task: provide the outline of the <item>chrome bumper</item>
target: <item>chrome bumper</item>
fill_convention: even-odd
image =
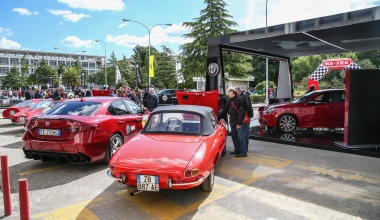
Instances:
[[[182,183],[172,183],[172,186],[189,186],[193,185],[200,184],[205,180],[205,177],[201,177],[200,179],[194,182]]]

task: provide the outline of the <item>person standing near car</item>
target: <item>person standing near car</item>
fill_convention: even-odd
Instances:
[[[245,113],[245,109],[244,100],[239,96],[234,88],[230,88],[228,91],[228,95],[230,98],[225,106],[222,111],[220,111],[217,118],[223,122],[226,115],[228,114],[230,117],[230,123],[232,140],[234,145],[234,151],[229,154],[235,154],[235,157],[247,157],[246,141],[245,137],[247,128],[249,130],[249,123],[243,124],[243,121]]]
[[[244,101],[245,110],[247,113],[249,118],[252,118],[253,116],[253,110],[249,94],[248,92],[243,93],[239,87],[235,89],[237,93]],[[248,125],[248,129],[246,129],[245,140],[246,138],[246,148],[248,152],[249,138],[249,125]],[[249,124],[251,123],[247,123]]]
[[[149,111],[153,111],[157,106],[158,108],[158,98],[154,91],[154,88],[149,88],[149,93],[147,97],[147,107]]]
[[[60,93],[64,93],[65,89],[66,88],[62,85],[60,85],[57,90],[54,91],[53,95],[53,99],[54,101],[56,97],[60,96]]]

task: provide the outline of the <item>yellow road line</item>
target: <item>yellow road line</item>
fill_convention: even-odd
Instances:
[[[21,176],[26,175],[32,173],[42,172],[45,171],[59,168],[64,167],[64,165],[60,165],[60,166],[49,167],[47,168],[36,169],[23,172],[19,172],[18,175]],[[65,167],[66,166],[68,165],[65,165]]]
[[[71,205],[48,212],[34,215],[32,219],[51,220],[63,220],[72,219],[91,220],[95,220],[99,219],[96,215],[87,208],[85,207],[91,203],[101,203],[102,199],[103,198],[97,198],[95,199],[86,201]]]
[[[329,170],[325,168],[312,166],[308,166],[296,164],[292,166],[299,169],[300,169],[309,171],[322,174],[331,176],[336,177],[358,181],[360,181],[375,184],[380,184],[380,180],[374,178],[366,177],[365,176],[348,173],[337,171]]]
[[[234,158],[234,160],[237,160],[255,164],[260,165],[266,166],[268,167],[279,168],[279,169],[283,168],[287,166],[293,162],[292,160],[277,157],[269,156],[265,155],[255,154],[248,153],[247,157],[238,158]]]
[[[236,177],[240,178],[244,180],[250,179],[254,177],[253,171],[246,170],[241,168],[237,168],[229,166],[224,165],[222,164],[218,164],[215,168],[217,173],[220,173],[225,174],[232,177]]]

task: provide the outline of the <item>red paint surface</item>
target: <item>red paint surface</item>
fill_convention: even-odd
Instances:
[[[5,216],[10,216],[12,213],[11,197],[10,186],[9,170],[8,163],[8,156],[4,155],[2,155],[1,157],[1,161],[2,179],[2,184],[3,190],[2,188],[3,193],[4,207]]]
[[[21,178],[23,179],[19,179],[18,184],[19,196],[20,214],[20,220],[30,220],[30,216],[29,197],[28,186],[28,182],[26,178]]]

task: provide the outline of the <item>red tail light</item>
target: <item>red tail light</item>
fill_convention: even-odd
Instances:
[[[92,125],[83,123],[79,123],[78,125],[73,125],[72,129],[71,127],[71,132],[76,133],[82,133],[87,131],[94,130],[98,129],[100,126],[99,124]]]

